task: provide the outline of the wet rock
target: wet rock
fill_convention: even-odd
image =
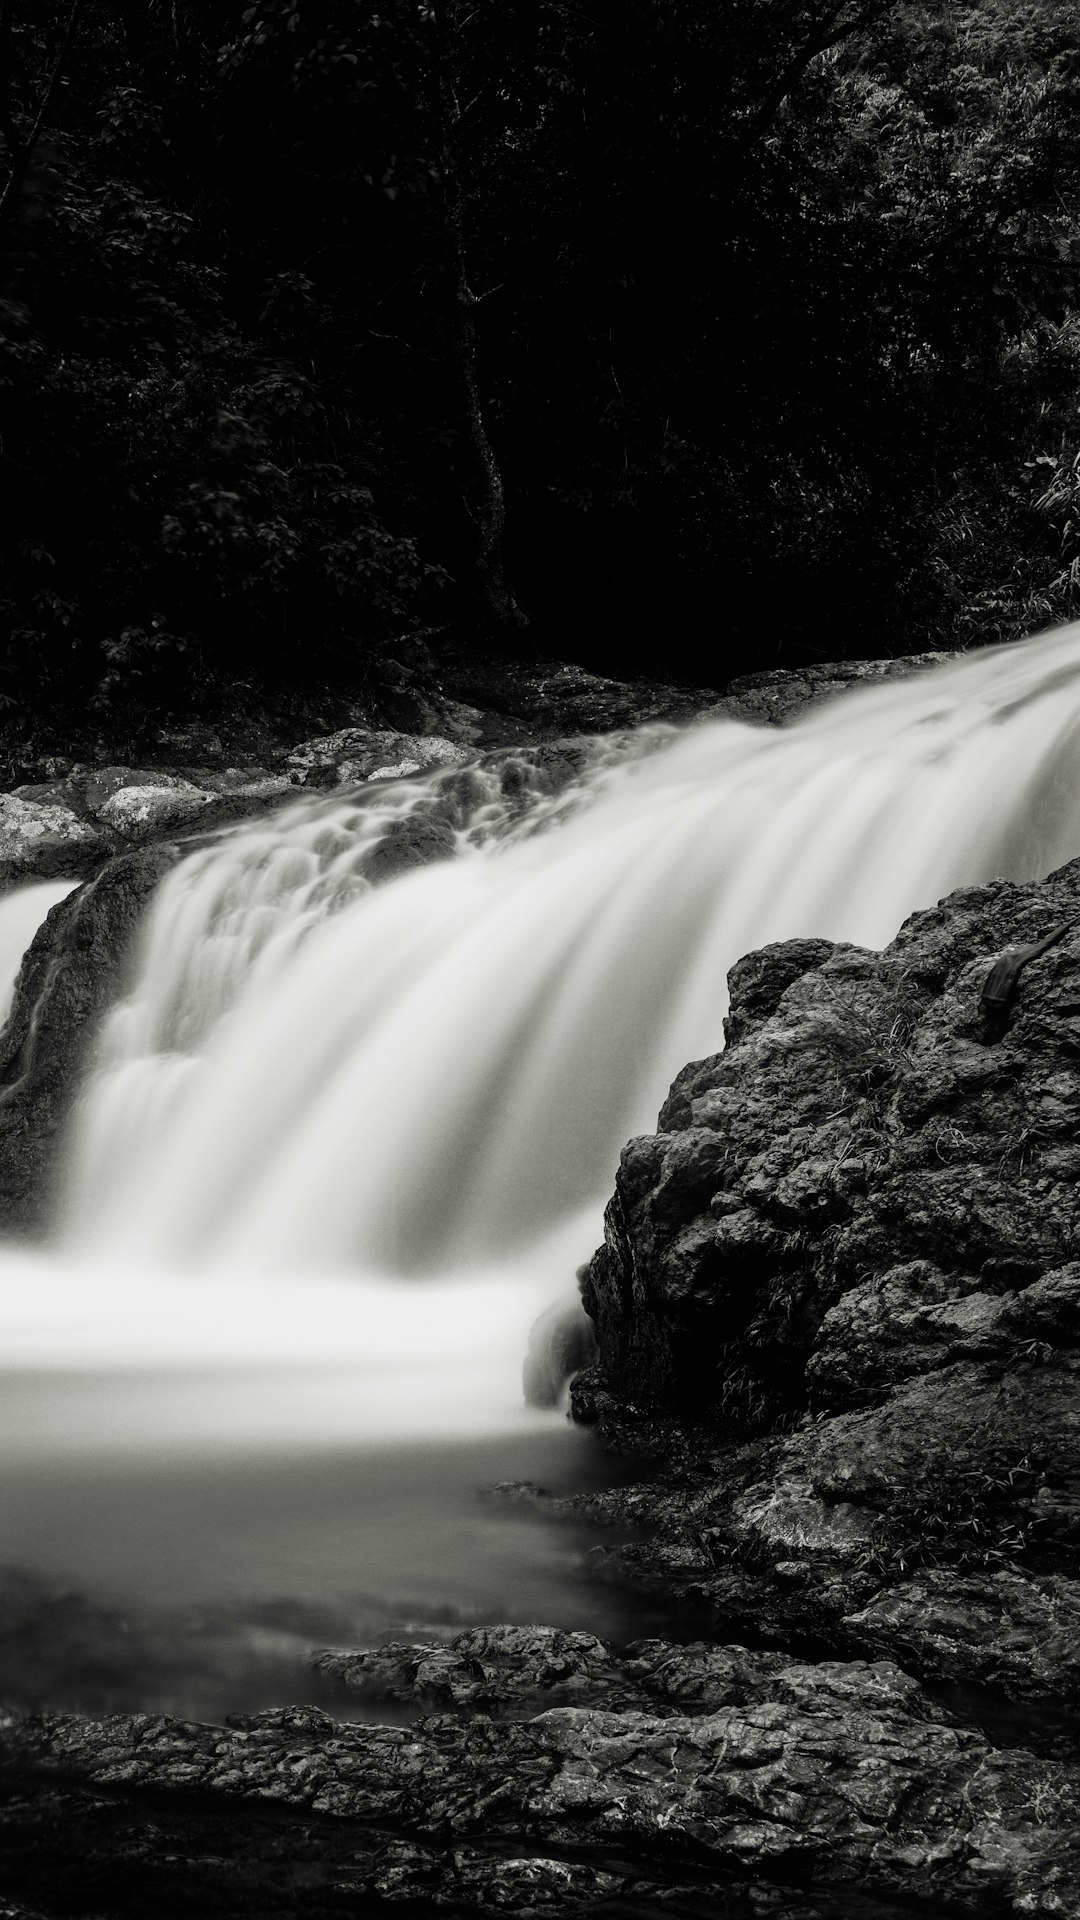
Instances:
[[[1080,1775],[1022,1751],[997,1751],[979,1734],[946,1726],[903,1675],[855,1666],[789,1666],[776,1675],[765,1698],[688,1715],[556,1706],[526,1721],[442,1714],[409,1728],[343,1724],[314,1709],[275,1709],[224,1729],[135,1715],[90,1722],[59,1715],[2,1717],[0,1756],[32,1777],[130,1795],[133,1790],[221,1796],[236,1803],[261,1802],[401,1835],[420,1848],[464,1846],[514,1859],[523,1885],[528,1861],[542,1884],[546,1860],[569,1856],[586,1869],[605,1874],[614,1855],[647,1884],[680,1879],[680,1863],[693,1856],[703,1878],[725,1874],[825,1896],[857,1879],[865,1895],[903,1893],[940,1910],[951,1901],[969,1913],[1065,1913],[1059,1892],[1077,1885]],[[452,1869],[433,1876],[429,1890],[453,1891]]]
[[[451,855],[454,846],[453,833],[449,823],[438,812],[406,814],[392,823],[364,857],[361,868],[364,879],[373,884],[382,884],[411,869]]]
[[[79,877],[109,855],[109,840],[64,803],[21,796],[0,793],[0,891],[29,878]]]
[[[445,738],[407,734],[393,731],[352,728],[301,743],[288,753],[284,764],[292,782],[306,786],[355,785],[374,780],[396,779],[436,767],[461,765],[471,758],[468,748]]]
[[[619,1489],[609,1496],[611,1519],[651,1516],[647,1539],[612,1548],[607,1567],[711,1609],[718,1633],[757,1625],[779,1641],[806,1634],[841,1652],[876,1650],[925,1675],[995,1688],[1019,1700],[1076,1697],[1067,1626],[1080,1602],[1080,1214],[1076,1131],[1080,1110],[1080,862],[1039,883],[969,888],[910,920],[884,953],[798,941],[750,956],[733,970],[729,1051],[685,1068],[660,1115],[660,1131],[626,1147],[600,1250],[587,1270],[583,1299],[597,1326],[600,1362],[573,1386],[576,1405],[629,1446],[636,1436],[684,1465],[659,1476],[636,1507]],[[1005,1032],[989,1035],[979,1010],[980,987],[996,955],[1066,919],[1075,930],[1028,968]]]
[[[893,679],[910,677],[914,674],[929,671],[956,656],[948,652],[924,652],[887,660],[824,663],[796,669],[774,669],[742,676],[728,684],[717,712],[732,718],[749,720],[758,724],[783,725],[800,715],[808,706],[861,686],[874,686]]]
[[[1054,1705],[1080,1702],[1080,1585],[1056,1575],[1027,1575],[1004,1569],[959,1575],[951,1570],[929,1569],[918,1572],[899,1586],[882,1589],[864,1609],[845,1620],[848,1640],[872,1657],[886,1650],[932,1679],[974,1681],[1014,1699]]]
[[[570,1916],[582,1920],[651,1920],[662,1912],[692,1920],[860,1920],[910,1920],[911,1907],[838,1889],[814,1894],[690,1859],[667,1865],[661,1883],[616,1853],[597,1865],[568,1850],[546,1852],[530,1840],[426,1844],[360,1821],[279,1811],[268,1801],[129,1793],[64,1786],[42,1776],[15,1786],[0,1778],[0,1816],[5,1832],[5,1880],[28,1899],[9,1903],[12,1920],[35,1920],[78,1909],[98,1920],[125,1920],[133,1913],[199,1915],[201,1920],[235,1920],[240,1913],[270,1920],[335,1920],[340,1916],[389,1912],[415,1917],[497,1914]]]
[[[661,1131],[626,1148],[608,1221],[606,1246],[589,1273],[586,1302],[598,1320],[606,1378],[629,1397],[654,1395],[662,1380],[711,1404],[730,1381],[733,1341],[744,1364],[757,1364],[763,1390],[790,1372],[793,1395],[842,1404],[909,1363],[884,1356],[920,1343],[944,1366],[956,1353],[1013,1355],[1024,1341],[1074,1343],[1075,1281],[1069,1261],[1080,1244],[1080,1210],[1075,1183],[1074,993],[1080,996],[1080,931],[1031,966],[1013,1023],[999,1045],[987,1045],[978,1020],[978,988],[996,951],[1056,916],[1080,917],[1080,868],[1075,863],[1045,883],[971,890],[912,920],[884,954],[802,942],[755,957],[745,1002],[739,993],[749,962],[732,971],[734,1046],[680,1074],[661,1114]],[[641,1315],[648,1314],[658,1338],[626,1358]],[[1016,1277],[1041,1286],[1028,1300]]]
[[[590,1634],[545,1627],[496,1626],[470,1629],[446,1642],[390,1643],[365,1651],[326,1649],[315,1657],[315,1670],[341,1680],[357,1698],[370,1702],[410,1703],[424,1710],[461,1710],[526,1717],[555,1704],[694,1713],[775,1696],[775,1676],[790,1663],[780,1654],[752,1653],[739,1646],[717,1646],[702,1642],[676,1646],[661,1640],[643,1640],[618,1650]],[[897,1683],[917,1692],[917,1687],[897,1674]]]

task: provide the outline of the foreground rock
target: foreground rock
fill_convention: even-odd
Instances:
[[[947,1726],[911,1680],[890,1666],[781,1663],[711,1654],[714,1684],[689,1702],[679,1696],[678,1655],[667,1649],[678,1705],[643,1707],[631,1698],[618,1711],[557,1705],[526,1721],[444,1713],[412,1727],[348,1725],[310,1708],[275,1710],[222,1729],[129,1715],[96,1722],[54,1716],[6,1719],[0,1727],[4,1759],[43,1780],[123,1794],[215,1795],[283,1808],[353,1826],[352,1892],[426,1898],[448,1911],[589,1912],[622,1896],[672,1905],[684,1891],[702,1912],[704,1895],[729,1913],[836,1913],[855,1885],[863,1896],[915,1898],[937,1912],[1060,1914],[1080,1868],[1080,1773],[1020,1751],[997,1751],[980,1734]],[[662,1669],[646,1650],[635,1662],[663,1692]],[[50,1880],[41,1869],[16,1890],[31,1896]]]
[[[798,941],[752,955],[733,970],[728,1052],[687,1068],[674,1083],[656,1134],[628,1146],[584,1296],[599,1333],[600,1367],[577,1382],[578,1408],[681,1462],[652,1493],[650,1538],[612,1553],[610,1562],[711,1608],[719,1632],[755,1626],[781,1639],[810,1634],[837,1653],[884,1655],[923,1677],[1057,1710],[1080,1702],[1080,1144],[1080,862],[1042,882],[968,889],[910,920],[884,954]],[[980,1013],[981,984],[1001,950],[1033,941],[1064,920],[1073,930],[1026,971],[1004,1032]],[[632,1490],[601,1497],[611,1518],[644,1517]]]

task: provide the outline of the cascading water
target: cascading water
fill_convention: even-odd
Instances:
[[[86,1400],[85,1422],[124,1448],[275,1443],[527,1432],[519,1379],[527,1327],[592,1249],[622,1143],[649,1126],[676,1070],[721,1045],[727,967],[751,947],[798,934],[884,945],[908,913],[966,882],[1039,876],[1080,852],[1080,625],[1022,646],[986,651],[913,680],[852,693],[777,733],[723,721],[600,744],[578,781],[557,799],[490,774],[445,773],[344,799],[306,799],[270,819],[233,830],[183,863],[163,884],[147,921],[131,996],[110,1015],[72,1134],[67,1196],[53,1260],[11,1267],[1,1330],[10,1365],[67,1371],[86,1381],[92,1369],[188,1369],[199,1388]],[[372,887],[380,848],[424,818],[453,833],[454,855]],[[60,1433],[51,1414],[36,1445],[73,1455],[80,1445],[79,1414]]]
[[[706,725],[619,764],[600,750],[591,802],[507,820],[484,788],[459,818],[457,856],[370,891],[357,876],[365,854],[403,808],[438,804],[446,775],[365,808],[354,800],[297,806],[194,857],[166,881],[149,922],[134,996],[112,1016],[77,1132],[65,1247],[115,1260],[228,1272],[405,1275],[465,1272],[518,1259],[580,1211],[591,1210],[585,1253],[623,1141],[649,1125],[678,1066],[720,1046],[727,966],[748,948],[799,933],[883,945],[908,912],[967,881],[1044,873],[1080,848],[1080,629],[1023,647],[980,655],[921,679],[855,695],[776,733],[727,723]]]
[[[0,900],[0,1026],[5,1022],[10,1011],[20,964],[34,935],[52,907],[65,898],[77,883],[69,880],[39,882],[14,889]]]

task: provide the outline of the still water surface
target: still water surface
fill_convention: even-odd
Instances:
[[[0,1696],[14,1704],[90,1711],[147,1710],[210,1718],[292,1701],[342,1702],[330,1683],[309,1673],[308,1660],[317,1646],[368,1644],[385,1636],[444,1637],[472,1622],[543,1622],[627,1639],[649,1626],[628,1596],[589,1577],[588,1552],[598,1533],[484,1498],[494,1482],[529,1479],[563,1495],[612,1483],[621,1465],[558,1416],[522,1416],[519,1432],[393,1444],[327,1436],[357,1385],[353,1371],[321,1368],[269,1378],[265,1370],[222,1369],[211,1377],[184,1371],[8,1374],[0,1417],[0,1622]],[[289,1433],[290,1415],[314,1393],[322,1405],[322,1432],[299,1447]],[[267,1441],[267,1398],[277,1393],[282,1438]],[[199,1444],[191,1444],[189,1424],[193,1395],[202,1409]],[[130,1442],[140,1429],[156,1437],[140,1449]]]

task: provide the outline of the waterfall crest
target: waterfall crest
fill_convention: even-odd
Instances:
[[[209,1273],[427,1275],[500,1268],[558,1232],[583,1215],[579,1258],[588,1253],[623,1142],[651,1125],[670,1080],[683,1063],[720,1047],[727,967],[747,949],[797,934],[884,945],[908,913],[964,883],[1041,875],[1080,851],[1080,625],[1023,645],[983,652],[908,681],[852,692],[777,732],[724,721],[597,746],[594,761],[568,795],[505,802],[493,778],[443,773],[373,794],[301,802],[270,820],[232,830],[166,879],[147,922],[132,995],[111,1014],[74,1132],[62,1244],[85,1258]],[[371,888],[363,864],[396,820],[425,807],[451,823],[455,856]]]

